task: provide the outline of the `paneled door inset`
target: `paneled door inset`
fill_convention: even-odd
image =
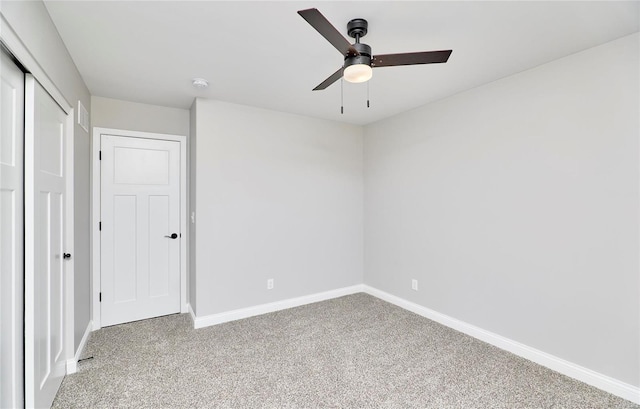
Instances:
[[[101,136],[101,326],[106,326],[180,312],[180,142],[109,135]]]
[[[37,81],[27,74],[25,89],[26,106],[25,121],[25,398],[27,407],[50,407],[66,372],[64,305],[65,297],[64,232],[65,218],[66,161],[65,142],[67,129],[67,115]]]

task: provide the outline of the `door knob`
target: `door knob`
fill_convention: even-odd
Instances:
[[[71,254],[69,253],[63,253],[63,259],[69,259],[71,258]]]
[[[166,238],[175,239],[179,236],[178,235],[177,233],[172,233],[171,235],[167,235],[163,236]]]

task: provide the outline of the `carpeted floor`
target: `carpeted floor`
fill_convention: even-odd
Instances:
[[[365,294],[348,296],[194,331],[189,315],[175,315],[110,327],[92,333],[83,355],[94,358],[79,363],[79,373],[66,377],[54,402],[53,408],[401,408],[640,408],[626,401]]]

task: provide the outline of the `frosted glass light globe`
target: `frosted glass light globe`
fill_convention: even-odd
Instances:
[[[345,68],[343,75],[345,80],[354,83],[360,83],[368,81],[372,78],[372,69],[369,65],[365,64],[354,64]]]

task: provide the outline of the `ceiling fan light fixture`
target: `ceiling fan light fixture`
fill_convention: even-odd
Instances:
[[[372,72],[370,52],[370,47],[365,44],[353,44],[362,50],[357,50],[363,54],[350,56],[345,58],[343,75],[345,80],[354,83],[360,83],[368,81],[372,78]]]
[[[366,64],[354,64],[346,67],[344,71],[344,79],[349,82],[354,83],[360,83],[368,81],[372,78],[372,69],[370,65]]]
[[[385,67],[424,64],[446,63],[453,50],[443,50],[379,55],[373,56],[370,46],[359,41],[368,33],[368,24],[367,20],[360,18],[350,20],[347,25],[348,35],[356,40],[352,45],[317,9],[312,8],[297,11],[299,15],[305,20],[321,35],[344,56],[344,65],[313,89],[313,91],[323,90],[341,78],[350,82],[359,83],[366,82],[372,78],[372,67]]]

